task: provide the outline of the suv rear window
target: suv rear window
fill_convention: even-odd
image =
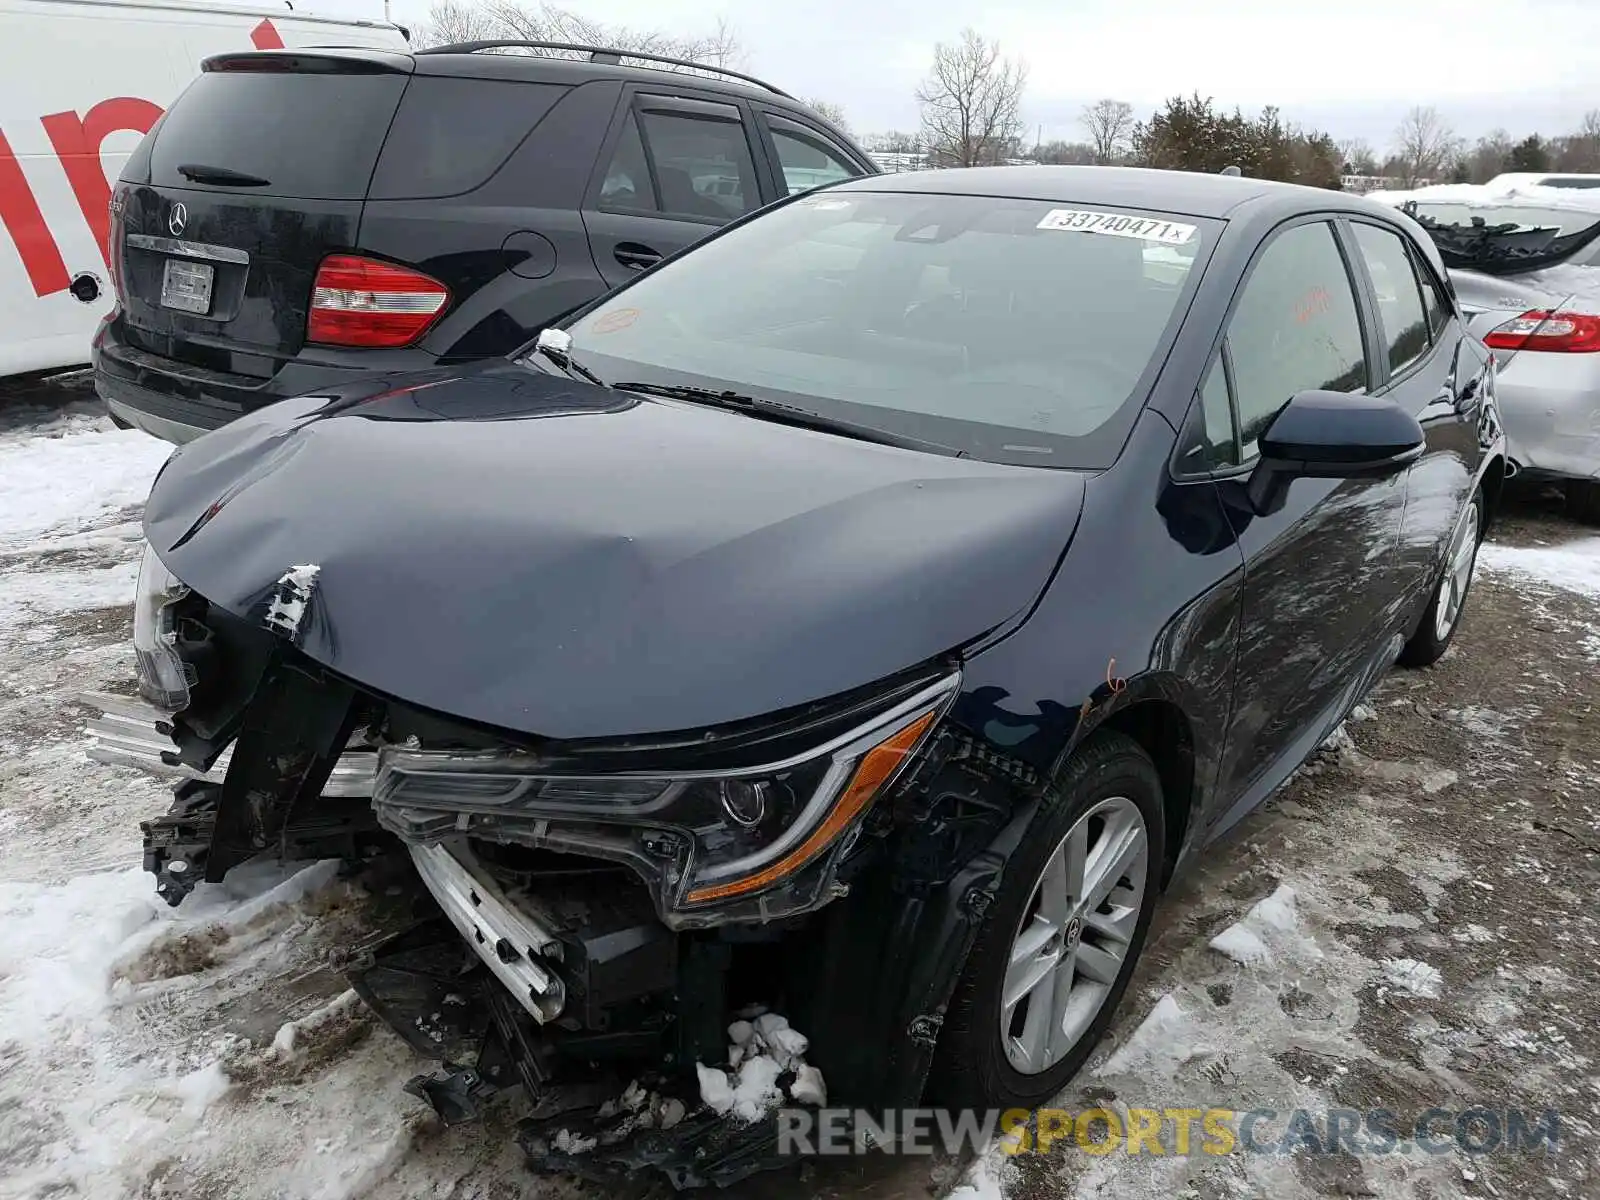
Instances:
[[[197,188],[178,168],[191,165],[222,169],[268,180],[268,186],[215,188],[229,193],[329,200],[365,199],[380,147],[406,84],[406,76],[386,73],[210,71],[197,78],[172,106],[162,122],[151,157],[151,182],[158,187]]]
[[[489,179],[569,88],[563,85],[446,77],[415,76],[411,80],[391,129],[371,187],[373,199],[404,199],[453,196],[473,190]]]

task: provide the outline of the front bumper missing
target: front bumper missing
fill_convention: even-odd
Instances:
[[[828,919],[734,930],[670,930],[629,866],[597,857],[576,859],[484,829],[447,812],[428,841],[404,844],[414,875],[379,828],[372,802],[378,756],[359,727],[382,728],[369,705],[336,679],[270,664],[239,725],[239,740],[204,771],[180,761],[172,730],[187,736],[185,721],[137,698],[91,693],[90,757],[180,781],[172,813],[145,824],[146,864],[170,903],[177,903],[204,866],[208,878],[255,852],[342,858],[383,873],[399,866],[398,888],[379,888],[404,928],[341,959],[338,965],[378,1017],[439,1069],[406,1085],[448,1122],[474,1118],[482,1101],[502,1089],[521,1087],[533,1103],[518,1139],[534,1167],[612,1180],[662,1173],[678,1188],[728,1184],[791,1160],[776,1154],[774,1120],[743,1127],[700,1108],[690,1064],[723,1061],[728,1015],[747,1001],[776,1002],[816,1031],[815,1059],[841,1093],[884,1108],[918,1103],[935,1039],[916,1030],[941,1013],[1008,848],[942,881],[942,868],[912,897],[899,884],[927,853],[914,844],[897,870],[860,873]],[[671,1127],[632,1127],[612,1103],[630,1079],[679,1101],[688,1113]],[[968,781],[916,827],[929,835],[952,826],[972,785]],[[568,1153],[574,1134],[599,1141],[588,1154]],[[403,725],[392,744],[408,744]]]
[[[134,768],[172,781],[191,780],[220,784],[226,775],[233,751],[233,745],[223,750],[208,771],[202,771],[178,760],[178,748],[170,735],[172,714],[138,697],[90,691],[77,696],[78,701],[101,712],[87,723],[85,730],[92,740],[85,753],[93,760],[110,765]],[[339,757],[321,793],[336,798],[371,798],[377,769],[377,752],[359,746],[348,749]]]
[[[452,924],[496,978],[537,1022],[544,1024],[557,1019],[565,1004],[565,988],[559,976],[541,960],[560,961],[562,945],[548,926],[529,912],[527,900],[514,906],[464,846],[432,845],[407,847],[425,885]]]

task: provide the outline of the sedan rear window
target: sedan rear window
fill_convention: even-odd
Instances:
[[[706,243],[598,306],[571,327],[574,355],[609,381],[668,382],[757,394],[829,416],[940,444],[988,460],[1051,466],[1100,467],[1113,460],[1192,288],[1219,223],[1162,212],[1004,198],[868,192],[853,189],[812,193]]]
[[[404,75],[383,73],[228,71],[206,71],[179,97],[162,121],[151,156],[151,183],[161,187],[187,188],[201,186],[179,168],[196,166],[268,182],[259,186],[219,188],[241,194],[329,200],[365,199],[380,148],[407,81]]]

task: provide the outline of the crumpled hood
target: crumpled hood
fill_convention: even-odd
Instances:
[[[161,472],[145,510],[146,537],[174,573],[211,602],[257,623],[282,622],[280,579],[294,567],[317,568],[296,639],[310,657],[372,689],[461,718],[557,739],[681,731],[753,717],[859,687],[953,649],[1023,615],[1049,580],[1082,509],[1083,478],[1070,472],[994,465],[847,440],[702,407],[639,398],[498,362],[462,372],[430,371],[396,392],[392,381],[274,405],[184,446]]]

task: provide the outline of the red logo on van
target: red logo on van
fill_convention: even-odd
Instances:
[[[270,19],[263,19],[252,31],[250,36],[253,44],[257,50],[284,49],[285,45]]]
[[[108,254],[110,190],[100,152],[107,137],[125,130],[145,135],[164,112],[160,106],[137,97],[116,97],[99,102],[82,115],[71,111],[45,115],[40,119],[84,217],[104,258]],[[68,269],[36,199],[4,133],[0,131],[0,220],[16,247],[29,280],[39,298],[67,289],[69,282]],[[263,19],[249,34],[256,49],[282,49],[285,44],[270,19]]]

